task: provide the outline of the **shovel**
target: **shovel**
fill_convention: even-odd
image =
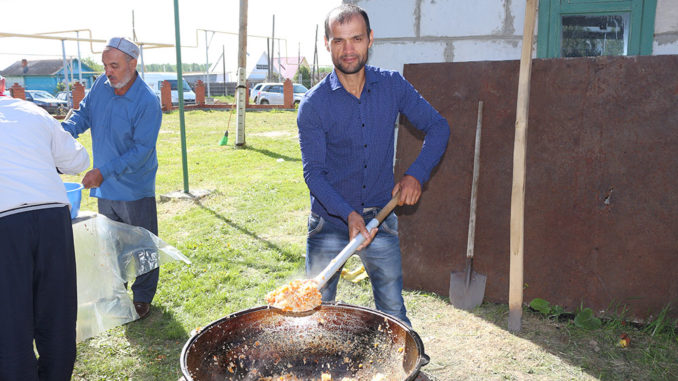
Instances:
[[[322,271],[312,279],[304,281],[295,280],[286,285],[280,287],[268,294],[266,298],[269,305],[281,309],[296,312],[303,312],[316,308],[320,303],[321,296],[319,290],[323,288],[329,280],[365,240],[363,234],[357,234],[344,248],[340,253],[336,255]],[[387,204],[366,226],[368,232],[379,226],[382,221],[388,216],[398,203],[399,199],[400,191],[398,191]]]
[[[359,234],[352,239],[336,257],[332,259],[322,272],[312,279],[317,283],[317,289],[322,289],[329,280],[336,272],[348,259],[365,240],[363,234]],[[378,227],[383,220],[388,216],[398,203],[400,192],[397,192],[387,204],[366,226],[367,231],[369,232],[374,228]]]
[[[453,306],[465,310],[471,310],[481,304],[483,301],[487,277],[472,270],[473,264],[476,215],[477,193],[477,186],[479,174],[479,158],[481,137],[481,133],[483,102],[479,101],[475,145],[473,175],[471,195],[470,212],[465,271],[459,272],[452,272],[450,279],[450,301]]]

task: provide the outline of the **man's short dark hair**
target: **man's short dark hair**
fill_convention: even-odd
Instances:
[[[340,24],[343,24],[349,21],[354,15],[360,14],[363,18],[365,22],[367,31],[367,38],[369,39],[371,30],[368,16],[365,10],[357,5],[351,4],[342,4],[329,12],[325,20],[325,36],[328,41],[330,38],[330,25],[329,27],[331,17]]]

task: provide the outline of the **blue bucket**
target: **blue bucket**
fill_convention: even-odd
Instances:
[[[83,188],[82,184],[69,182],[63,182],[66,189],[68,199],[71,205],[71,219],[75,219],[77,217],[79,210],[82,196],[81,192]]]

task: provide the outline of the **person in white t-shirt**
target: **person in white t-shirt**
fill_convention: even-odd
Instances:
[[[4,93],[6,89],[6,82],[5,78],[1,75],[0,76],[0,97],[8,96],[9,95],[5,94]]]
[[[77,305],[76,270],[72,227],[67,194],[59,173],[76,174],[89,168],[89,154],[54,118],[33,103],[9,97],[0,97],[0,312],[0,381],[25,380],[70,380],[76,356],[76,327]],[[35,357],[34,341],[39,357]]]

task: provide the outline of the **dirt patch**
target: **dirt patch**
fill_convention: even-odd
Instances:
[[[485,303],[472,312],[468,312],[454,308],[443,298],[415,292],[406,292],[405,297],[413,327],[424,343],[426,353],[432,360],[422,370],[430,380],[596,380],[600,379],[613,380],[665,379],[677,373],[678,367],[675,363],[675,354],[666,359],[661,352],[654,353],[650,348],[668,345],[678,350],[677,343],[657,342],[638,329],[623,326],[620,331],[611,328],[586,331],[575,327],[571,320],[553,320],[526,309],[523,315],[521,332],[513,334],[507,330],[508,306]],[[619,346],[619,334],[623,330],[633,337],[634,345],[625,349]]]
[[[576,379],[580,380],[595,379],[558,357],[551,354],[539,345],[508,332],[505,328],[472,313],[457,309],[441,300],[433,298],[407,298],[414,330],[418,332],[424,343],[425,351],[430,357],[432,361],[422,370],[431,380],[441,380],[540,379]],[[489,313],[506,322],[507,315],[499,311],[485,311]],[[532,324],[529,319],[524,324]]]

